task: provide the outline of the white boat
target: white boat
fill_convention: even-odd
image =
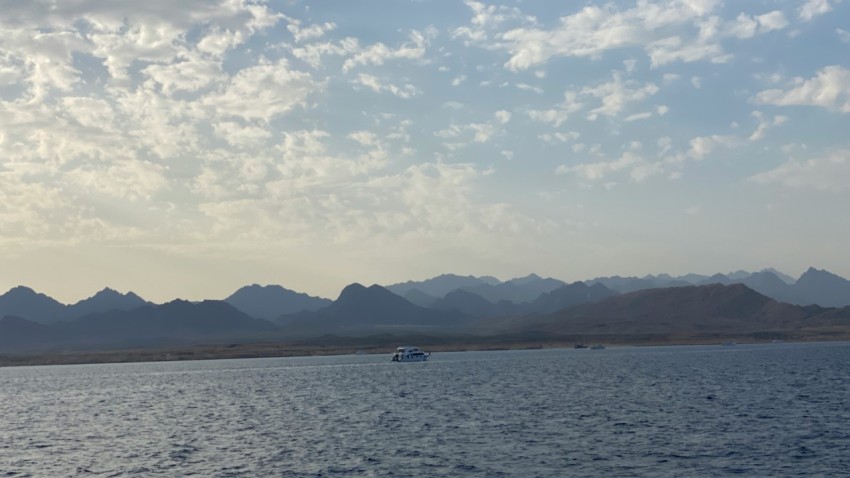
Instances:
[[[430,357],[430,353],[426,353],[418,348],[410,346],[402,346],[397,348],[392,358],[392,362],[424,362]]]
[[[600,350],[605,349],[605,346],[601,344],[595,344],[588,347],[592,350]]]

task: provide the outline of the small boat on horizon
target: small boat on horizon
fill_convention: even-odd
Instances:
[[[396,350],[392,357],[392,362],[422,362],[427,361],[431,354],[430,353],[426,353],[417,347],[409,346],[399,346]]]
[[[599,350],[607,348],[604,345],[600,344],[595,344],[588,347],[592,350]]]

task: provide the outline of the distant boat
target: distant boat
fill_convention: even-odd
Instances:
[[[588,347],[592,350],[599,350],[607,348],[604,345],[600,344],[595,344]]]
[[[577,343],[579,344],[575,344],[574,348],[577,349],[584,349],[588,348],[587,345],[586,345],[582,343]]]
[[[424,362],[430,357],[430,353],[426,353],[418,348],[410,346],[399,346],[396,350],[392,357],[392,362]]]

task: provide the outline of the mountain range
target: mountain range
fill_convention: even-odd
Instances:
[[[827,335],[837,327],[850,327],[850,307],[838,309],[815,306],[801,306],[778,302],[741,284],[725,285],[704,285],[642,290],[568,308],[546,315],[507,319],[490,324],[490,333],[537,333],[556,336],[574,335],[587,336],[664,336],[668,337],[703,336],[727,336],[761,334],[767,337],[783,337],[789,334],[820,331]]]
[[[748,334],[784,334],[803,333],[823,338],[850,335],[850,281],[828,272],[811,268],[795,281],[770,270],[713,275],[661,276],[600,278],[571,284],[533,274],[503,282],[490,277],[444,275],[420,282],[409,282],[389,286],[352,284],[344,288],[335,301],[313,297],[277,286],[246,285],[223,300],[192,302],[177,300],[157,306],[135,295],[107,289],[69,306],[26,287],[17,287],[0,296],[0,352],[105,348],[241,341],[276,341],[328,335],[362,337],[379,335],[448,337],[457,336],[609,336],[634,337],[652,335],[671,337]],[[408,300],[411,293],[423,301]]]
[[[77,318],[93,313],[115,310],[131,310],[150,303],[131,292],[123,294],[109,288],[105,288],[92,296],[70,305],[63,304],[44,294],[36,292],[28,287],[18,286],[0,296],[0,317],[7,316],[23,317],[39,323],[47,324]]]
[[[677,277],[666,275],[638,277],[604,277],[585,281],[589,284],[600,283],[613,290],[624,293],[648,289],[712,284],[716,283],[728,285],[733,284],[742,284],[778,301],[801,305],[809,305],[814,304],[826,307],[841,307],[850,305],[850,281],[844,278],[824,270],[811,267],[796,280],[771,268],[753,273],[743,271],[727,274],[717,274],[710,276],[704,276],[693,274]]]

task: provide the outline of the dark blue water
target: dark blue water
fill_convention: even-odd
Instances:
[[[789,476],[850,475],[850,343],[714,346],[440,353],[426,363],[390,363],[390,355],[41,367],[0,369],[0,476],[414,476]]]

